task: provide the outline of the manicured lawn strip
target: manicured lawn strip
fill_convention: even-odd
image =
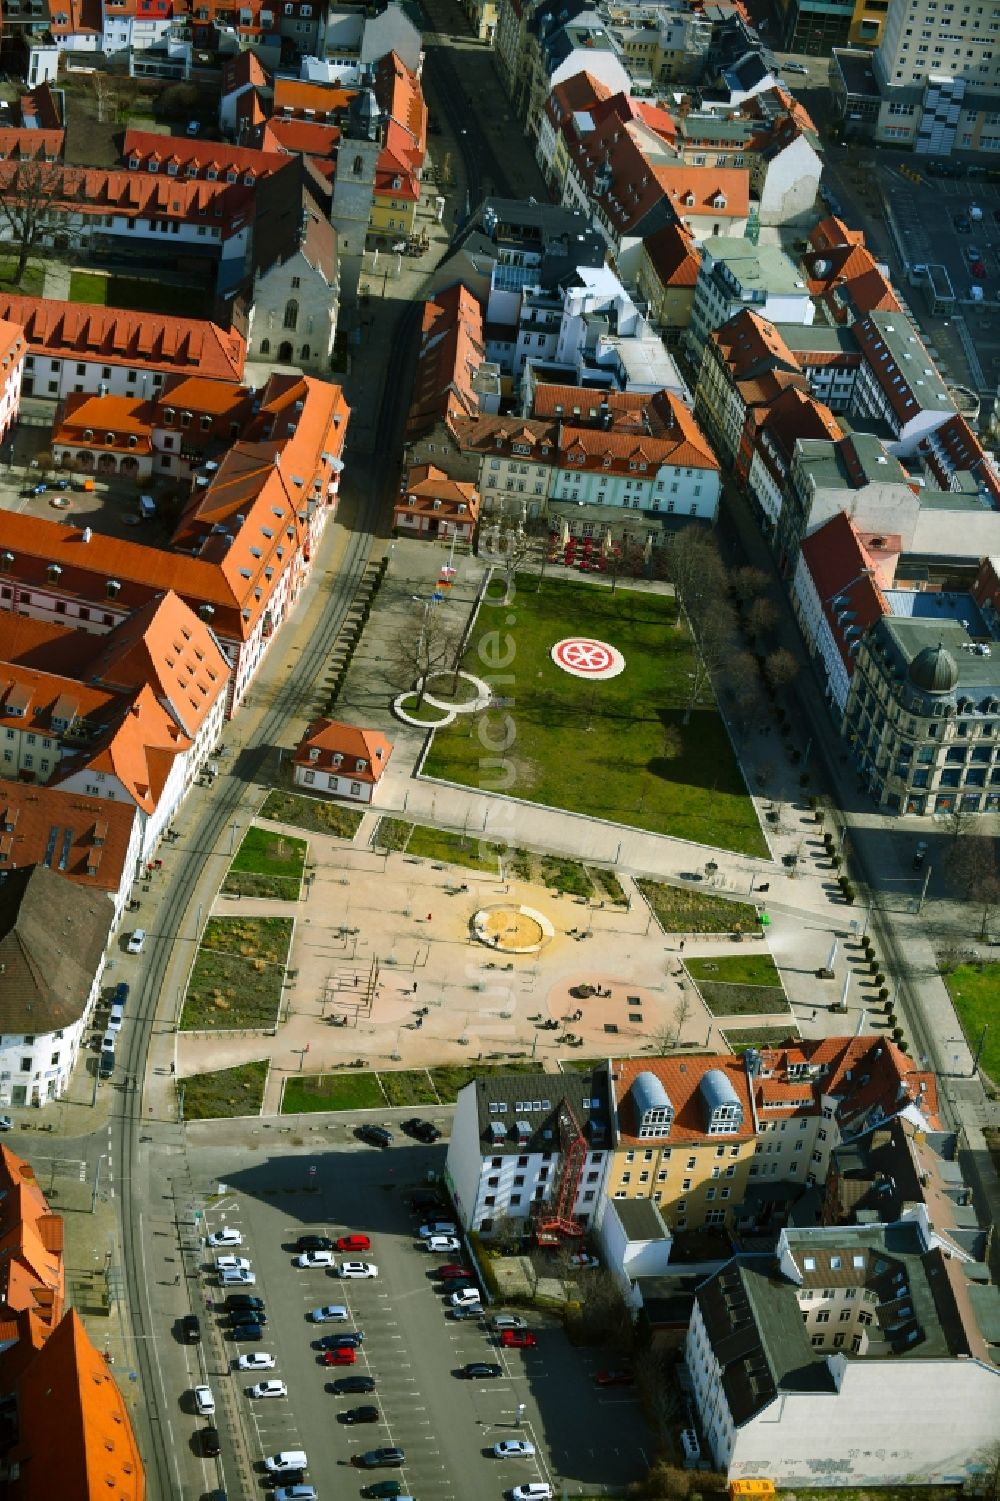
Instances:
[[[265,1088],[269,1064],[266,1059],[223,1070],[192,1075],[179,1082],[179,1090],[183,1087],[183,1114],[186,1121],[259,1115]]]
[[[664,931],[682,933],[702,933],[748,931],[758,928],[757,909],[743,902],[640,878],[637,885],[642,895],[652,907]]]
[[[512,1060],[508,1063],[495,1066],[484,1066],[480,1064],[460,1065],[439,1065],[428,1070],[442,1104],[454,1103],[461,1089],[476,1078],[495,1073],[537,1073],[544,1070],[542,1063]]]
[[[408,716],[429,727],[442,724],[448,712],[425,701],[418,706],[418,697],[416,693],[412,693],[401,698],[399,706]]]
[[[415,1105],[438,1105],[439,1099],[426,1070],[383,1071],[379,1077],[389,1105],[397,1107]]]
[[[309,842],[252,825],[246,832],[230,867],[233,872],[252,872],[280,876],[301,878]]]
[[[280,1107],[282,1114],[341,1111],[378,1108],[388,1103],[375,1072],[345,1072],[345,1073],[291,1076],[286,1079]]]
[[[71,273],[69,300],[76,302],[103,305],[123,309],[151,312],[183,317],[201,317],[206,309],[206,293],[203,287],[178,286],[150,279],[98,274],[74,269]]]
[[[725,1044],[733,1054],[741,1054],[750,1048],[775,1047],[787,1042],[797,1042],[799,1038],[798,1029],[793,1025],[783,1027],[734,1029],[724,1032]]]
[[[786,1011],[792,1015],[783,989],[753,985],[717,984],[699,980],[698,987],[707,1007],[714,1016],[765,1015],[778,1014]]]
[[[606,1062],[606,1058],[563,1058],[558,1060],[561,1072],[577,1072],[589,1074]]]
[[[70,277],[69,301],[106,306],[110,280],[109,276],[73,270]]]
[[[409,855],[462,866],[498,875],[500,856],[504,853],[506,846],[481,839],[477,837],[415,824],[406,848]]]
[[[0,258],[0,289],[9,294],[20,295],[43,296],[45,273],[44,266],[38,262],[29,261],[20,283],[15,285],[12,279],[16,268],[16,258]]]
[[[534,579],[523,578],[509,609],[481,608],[463,666],[488,680],[497,651],[497,630],[511,645],[515,689],[500,685],[512,702],[505,712],[514,731],[508,750],[485,769],[482,740],[460,722],[437,731],[424,768],[427,775],[478,787],[501,780],[511,796],[748,853],[767,854],[756,816],[715,704],[696,705],[687,726],[683,722],[693,668],[692,644],[669,597],[619,589],[616,593],[580,583],[547,580],[539,593]],[[555,641],[581,633],[608,641],[624,653],[627,667],[619,677],[599,683],[576,679],[556,668],[549,655]],[[665,755],[665,731],[680,741]],[[499,715],[490,721],[499,732]]]
[[[756,954],[728,955],[717,958],[706,957],[692,958],[686,961],[687,970],[699,983],[703,979],[710,982],[777,987],[781,987],[780,975],[770,954]]]
[[[393,851],[405,849],[414,826],[407,821],[388,817],[381,817],[372,836],[372,848]]]
[[[1000,1009],[1000,963],[981,963],[961,965],[947,973],[944,977],[970,1047],[977,1049],[984,1025],[989,1024],[980,1066],[994,1082],[1000,1081],[1000,1028],[997,1024],[998,1009]]]
[[[293,930],[292,920],[284,917],[260,917],[244,918],[212,917],[206,924],[201,940],[202,948],[283,965],[286,961]]]
[[[304,829],[308,832],[326,834],[353,840],[363,816],[360,811],[315,798],[273,789],[265,800],[259,816]]]

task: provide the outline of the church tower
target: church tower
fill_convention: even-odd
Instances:
[[[330,219],[337,235],[342,307],[356,307],[367,233],[370,220],[378,160],[382,150],[384,123],[370,82],[366,80],[351,102],[339,145]]]

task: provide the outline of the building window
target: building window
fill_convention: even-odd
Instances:
[[[298,303],[296,299],[292,298],[287,301],[284,312],[283,323],[283,327],[288,330],[295,330],[297,326],[298,310]]]

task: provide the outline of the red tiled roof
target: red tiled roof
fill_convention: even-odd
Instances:
[[[353,779],[372,785],[376,784],[384,773],[392,752],[392,743],[381,732],[322,718],[309,725],[294,754],[295,764],[327,770],[341,770]]]
[[[50,197],[47,187],[47,213],[106,217],[109,213],[126,217],[195,223],[207,217],[216,222],[224,240],[241,231],[255,213],[255,189],[242,181],[231,183],[175,178],[165,175],[83,167],[71,167],[56,163],[46,169],[52,184]],[[15,193],[24,164],[0,160],[0,193]]]
[[[1000,481],[993,463],[963,415],[956,413],[937,428],[929,438],[922,440],[918,446],[929,467],[935,475],[942,489],[949,490],[952,476],[957,472],[971,472],[977,483],[985,487],[995,508],[1000,509]]]
[[[182,370],[236,382],[242,377],[246,343],[236,331],[227,332],[212,322],[121,310],[116,308],[50,300],[43,298],[0,294],[0,317],[23,327],[32,354],[56,358],[72,358],[123,364],[142,369],[172,371]]]
[[[63,129],[39,129],[9,126],[0,128],[0,158],[28,160],[43,159],[59,159],[64,155],[65,133]]]
[[[485,356],[482,308],[477,299],[462,283],[456,283],[424,304],[421,343],[407,425],[407,437],[411,438],[430,428],[435,421],[450,414],[471,416],[478,415],[479,402],[472,383]]]
[[[685,226],[678,224],[670,224],[659,230],[645,240],[645,250],[656,272],[658,279],[664,287],[694,287],[697,281],[701,258],[700,249]]]
[[[401,493],[395,508],[397,512],[410,516],[431,515],[439,520],[468,522],[477,519],[480,502],[479,492],[474,484],[454,480],[433,464],[421,464],[410,468],[401,489]]]
[[[251,172],[259,179],[274,173],[284,165],[281,153],[270,153],[224,142],[164,135],[130,128],[125,133],[121,154],[122,163],[131,171],[148,171],[150,162],[156,164],[160,172],[166,174],[168,165],[175,165],[177,179],[189,181],[189,170],[195,169],[200,178],[210,169],[217,171],[219,179],[224,179],[227,170],[235,170],[242,175]]]
[[[53,785],[0,782],[0,824],[14,826],[11,833],[0,832],[0,852],[4,853],[5,867],[39,864],[58,864],[60,874],[82,886],[115,894],[120,889],[137,809],[126,803],[65,791]],[[55,854],[49,855],[53,828],[57,830]]]
[[[850,517],[841,511],[801,542],[801,557],[809,573],[828,626],[849,676],[853,674],[854,657],[850,649],[852,638],[856,641],[872,625],[889,612],[889,606],[880,586],[877,565]]]
[[[670,1143],[692,1143],[709,1139],[706,1110],[701,1092],[702,1082],[707,1074],[717,1072],[723,1075],[731,1086],[743,1109],[742,1123],[738,1130],[725,1132],[726,1141],[751,1140],[755,1133],[748,1078],[742,1060],[733,1056],[694,1055],[686,1058],[670,1057],[612,1060],[612,1073],[619,1114],[619,1145],[631,1148],[642,1140],[637,1133],[633,1088],[637,1075],[651,1072],[663,1085],[674,1111],[673,1123],[669,1132]]]

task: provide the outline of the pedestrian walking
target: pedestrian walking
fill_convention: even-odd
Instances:
[[[416,994],[418,987],[418,982],[414,981],[412,987],[412,994]]]
[[[679,943],[679,952],[684,952],[685,942],[683,938]]]

